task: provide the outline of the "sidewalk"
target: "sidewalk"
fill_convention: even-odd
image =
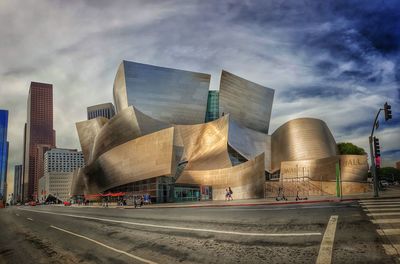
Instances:
[[[363,199],[363,200],[372,199],[376,199],[373,192],[366,193],[350,195],[344,195],[342,199],[338,197],[334,196],[311,196],[306,200],[302,200],[296,201],[294,197],[286,197],[289,199],[286,201],[278,201],[273,197],[261,199],[234,200],[232,201],[199,201],[191,202],[169,203],[163,203],[147,205],[141,207],[141,209],[174,208],[188,208],[211,207],[243,206],[279,205],[300,204],[306,204],[330,202],[336,202],[353,201]],[[384,191],[380,191],[379,195],[381,199],[393,198],[400,198],[400,187],[394,186]],[[134,209],[134,206],[125,206],[109,205],[108,208]],[[72,205],[75,207],[88,207],[101,208],[101,205],[96,205],[84,206]]]

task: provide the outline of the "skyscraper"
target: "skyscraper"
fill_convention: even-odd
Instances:
[[[13,198],[14,202],[18,202],[22,200],[22,181],[23,169],[22,171],[23,166],[21,165],[15,165],[14,170],[14,196]]]
[[[24,179],[23,190],[24,194],[23,198],[25,201],[33,199],[37,199],[38,191],[38,181],[43,171],[43,163],[43,156],[46,150],[47,149],[55,147],[55,132],[53,129],[53,88],[52,84],[41,83],[35,82],[31,82],[27,104],[27,122],[24,143],[25,141],[24,174]]]
[[[0,200],[6,200],[6,185],[7,174],[8,156],[8,148],[9,148],[7,140],[8,118],[8,111],[6,110],[0,110]]]
[[[105,104],[101,104],[87,107],[87,112],[88,120],[93,119],[97,117],[104,117],[110,119],[115,115],[115,109],[113,104],[111,103],[103,103]]]

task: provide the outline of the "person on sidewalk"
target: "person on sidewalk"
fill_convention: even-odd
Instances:
[[[228,189],[226,189],[225,200],[225,201],[229,200],[230,193],[229,193]]]
[[[229,193],[229,200],[233,201],[233,197],[232,196],[233,192],[231,188],[230,186],[228,191]]]

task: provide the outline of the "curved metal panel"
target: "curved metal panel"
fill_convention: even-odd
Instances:
[[[119,145],[129,141],[138,137],[141,135],[139,126],[136,117],[134,110],[131,106],[121,111],[115,116],[106,124],[105,124],[95,138],[93,146],[93,150],[91,154],[89,162],[96,160],[100,155],[113,148]]]
[[[325,158],[337,155],[337,145],[326,123],[319,119],[307,118],[300,118],[289,121],[277,129],[272,135],[272,171],[278,170],[282,161],[288,161],[309,160]]]
[[[231,147],[240,154],[247,159],[252,159],[262,153],[265,153],[265,170],[270,172],[271,168],[271,136],[245,127],[240,125],[236,122],[230,119],[229,126],[228,142]]]
[[[128,107],[128,103],[126,87],[125,73],[124,66],[124,61],[119,65],[114,82],[113,89],[113,94],[116,112],[117,113]]]
[[[210,78],[210,74],[199,73],[161,67],[127,61],[123,61],[118,71],[114,84],[114,92],[115,104],[118,112],[129,106],[134,106],[146,115],[161,121],[172,124],[193,124],[204,123],[206,110],[208,93]]]
[[[84,157],[85,161],[89,162],[96,136],[100,133],[102,127],[109,121],[107,118],[101,117],[97,117],[97,118],[85,121],[79,122],[76,123],[77,132]]]
[[[83,195],[85,190],[85,175],[83,171],[84,170],[80,168],[75,170],[74,169],[72,180],[70,196],[79,195]]]
[[[339,161],[339,156],[333,156],[327,158],[311,160],[289,161],[285,161],[281,163],[281,167],[280,176],[283,180],[290,178],[308,178],[315,181],[336,181],[336,165]]]
[[[191,184],[212,186],[213,200],[225,200],[225,189],[231,187],[233,191],[233,197],[236,199],[264,198],[265,188],[264,159],[264,154],[261,154],[253,159],[239,165],[233,167],[213,170],[199,171],[189,170],[185,170],[175,183],[182,184]]]
[[[117,146],[103,154],[91,164],[84,168],[87,175],[86,182],[86,187],[89,193],[97,193],[118,186],[137,181],[164,175],[170,175],[174,173],[172,170],[174,162],[173,148],[174,132],[174,128],[169,128],[147,135],[140,137]]]
[[[274,94],[274,90],[249,81],[230,73],[226,71],[222,71],[220,85],[220,91],[219,95],[221,112],[230,114],[232,119],[244,126],[262,133],[268,133]]]
[[[184,149],[184,160],[189,161],[185,169],[186,170],[205,170],[232,167],[227,150],[228,129],[229,121],[229,116],[226,115],[214,121],[203,124],[193,125],[177,125],[175,126],[177,133],[180,137],[181,141],[180,141]]]
[[[367,180],[368,172],[368,168],[367,155],[340,155],[341,175],[341,180],[345,182],[366,182]]]
[[[314,181],[336,181],[336,164],[340,163],[340,176],[342,182],[367,182],[368,164],[366,155],[341,155],[321,159],[281,162],[281,171],[280,173],[281,179],[296,178],[308,178]]]

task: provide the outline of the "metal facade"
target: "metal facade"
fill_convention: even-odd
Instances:
[[[210,75],[208,74],[166,68],[133,62],[123,61],[118,70],[114,84],[114,92],[115,106],[118,113],[129,106],[133,106],[145,114],[155,119],[172,124],[195,124],[204,123],[210,79]]]

